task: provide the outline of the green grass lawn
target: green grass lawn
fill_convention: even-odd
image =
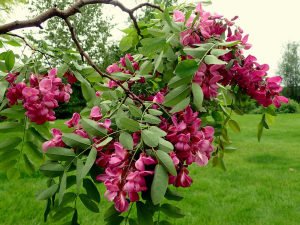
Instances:
[[[204,168],[193,166],[191,173],[194,182],[191,188],[177,190],[185,197],[183,201],[176,204],[183,209],[186,214],[186,218],[170,221],[178,225],[300,225],[300,219],[300,114],[286,114],[278,116],[270,130],[264,132],[261,143],[257,143],[256,130],[261,115],[250,115],[235,118],[241,123],[241,133],[231,135],[234,145],[240,150],[226,155],[225,160],[227,171],[224,172],[218,168],[214,168],[210,165]],[[4,175],[0,175],[0,224],[11,225],[32,225],[43,224],[43,218],[44,202],[35,201],[35,193],[45,187],[45,179],[37,175],[35,178],[23,177],[18,180],[9,182]],[[100,207],[101,214],[94,214],[83,208],[79,211],[81,225],[103,225],[103,212],[109,205],[103,197]],[[104,188],[100,188],[102,195]],[[51,221],[45,224],[53,224]]]

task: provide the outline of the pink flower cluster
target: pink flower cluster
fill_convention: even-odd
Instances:
[[[139,200],[139,192],[146,191],[147,187],[145,177],[153,174],[153,166],[158,162],[149,156],[147,156],[143,153],[141,153],[138,159],[134,163],[133,158],[135,156],[130,153],[118,142],[114,142],[105,152],[99,152],[99,157],[97,160],[97,164],[105,168],[105,173],[97,176],[97,180],[103,182],[106,187],[105,197],[110,201],[114,202],[116,210],[120,212],[128,211],[129,202],[135,202]],[[130,199],[127,202],[127,196]]]
[[[52,121],[56,119],[54,109],[58,107],[60,103],[64,103],[69,101],[72,90],[70,84],[63,84],[60,78],[57,77],[57,69],[51,69],[47,75],[43,76],[31,75],[29,80],[30,86],[23,82],[15,83],[16,77],[19,74],[8,74],[6,80],[11,84],[7,91],[6,96],[9,101],[9,104],[12,105],[17,104],[19,99],[23,102],[23,106],[26,110],[26,114],[32,122],[39,124],[43,124],[47,121]]]
[[[118,63],[115,63],[107,67],[106,72],[110,74],[117,73],[117,72],[121,72],[127,74],[134,74],[129,70],[128,66],[132,67],[135,70],[139,70],[139,65],[138,63],[134,61],[133,57],[129,54],[127,54],[123,57],[122,57]],[[115,82],[110,80],[108,83],[108,87],[111,88],[118,86],[119,85]],[[126,62],[126,58],[128,62],[130,62],[131,65],[127,65]],[[143,81],[142,79],[141,82]]]
[[[70,128],[75,128],[72,132],[84,138],[89,138],[88,134],[83,128],[79,122],[80,122],[81,117],[79,113],[74,113],[71,119],[65,122],[65,126],[66,125]],[[62,132],[58,129],[52,129],[52,133],[53,137],[51,140],[44,142],[42,148],[45,153],[49,148],[54,147],[62,147],[66,144],[62,141],[61,136],[62,138]],[[99,127],[103,127],[104,128],[109,132],[113,131],[110,129],[111,123],[110,119],[105,119],[103,123],[98,120],[102,119],[101,109],[97,106],[94,106],[91,110],[90,115],[90,119],[97,121]],[[101,139],[102,138],[94,137],[93,136],[93,140],[95,144],[99,143]]]
[[[223,65],[208,65],[201,63],[198,70],[195,74],[193,81],[197,83],[201,86],[206,99],[216,98],[218,93],[218,83],[225,85],[238,85],[245,93],[253,98],[260,104],[266,107],[272,104],[279,108],[282,103],[287,103],[288,99],[280,95],[282,88],[280,84],[282,80],[281,76],[271,77],[267,77],[267,73],[269,66],[265,64],[261,65],[256,62],[257,61],[255,57],[250,55],[245,58],[241,49],[235,48],[235,55],[231,52],[228,53],[220,57],[223,61],[229,62],[230,60],[234,60],[233,66],[228,69]],[[237,18],[237,16],[229,20],[219,15],[213,15],[203,10],[201,4],[198,4],[194,13],[199,15],[199,20],[195,21],[195,15],[191,15],[186,22],[184,12],[175,10],[173,14],[173,18],[175,22],[184,22],[187,29],[180,34],[181,39],[181,43],[184,47],[188,45],[193,47],[195,44],[206,43],[207,39],[213,37],[217,38],[226,32],[226,41],[239,41],[245,50],[249,49],[251,46],[248,42],[248,35],[243,36],[243,30],[239,27],[235,27],[233,32],[232,29]],[[190,56],[183,56],[183,58],[193,58]]]
[[[209,126],[201,128],[201,120],[198,116],[198,112],[194,112],[189,105],[183,112],[176,113],[172,117],[172,123],[170,123],[165,119],[161,122],[160,128],[167,132],[166,139],[171,142],[174,146],[174,151],[170,154],[177,169],[179,171],[177,176],[170,176],[169,182],[177,187],[190,187],[192,180],[188,175],[188,171],[186,167],[194,162],[201,166],[206,166],[211,156],[211,152],[214,150],[212,143],[213,142],[214,128]]]
[[[233,33],[231,27],[233,27],[235,23],[234,22],[237,18],[236,16],[230,20],[225,18],[221,15],[215,14],[213,15],[209,12],[204,11],[200,2],[196,7],[194,11],[195,15],[191,15],[186,21],[185,14],[177,9],[173,13],[173,20],[176,22],[184,23],[187,29],[181,32],[180,37],[180,41],[183,46],[192,46],[195,44],[199,44],[210,38],[215,37],[219,38],[223,33],[227,31],[227,41],[233,41],[240,40],[245,49],[248,49],[252,46],[247,43],[248,35],[243,36],[243,30],[237,26]],[[196,14],[200,17],[197,19]]]
[[[281,103],[287,103],[288,99],[283,96],[280,96],[280,92],[282,91],[282,87],[280,86],[282,79],[280,76],[271,77],[267,77],[267,73],[269,66],[265,64],[260,65],[256,62],[256,58],[250,55],[244,59],[242,66],[236,62],[230,70],[231,76],[232,77],[231,84],[236,84],[240,87],[250,96],[256,100],[260,104],[266,107],[272,104],[276,107],[280,107]]]

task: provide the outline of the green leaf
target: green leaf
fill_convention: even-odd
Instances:
[[[17,162],[17,160],[11,160],[7,161],[5,160],[4,162],[0,163],[0,170],[6,170],[10,168],[14,167],[14,166]]]
[[[3,98],[7,88],[8,84],[8,82],[4,81],[0,81],[0,102],[2,102]]]
[[[68,192],[64,194],[63,197],[63,198],[60,204],[60,208],[62,206],[68,205],[66,204],[72,203],[74,202],[77,196],[75,193],[71,192]],[[67,182],[68,184],[68,180],[67,178]]]
[[[152,62],[148,61],[145,61],[145,63],[144,61],[140,67],[140,72],[139,72],[141,75],[145,75],[149,74],[152,70],[153,66]]]
[[[193,77],[194,75],[197,71],[199,66],[197,62],[194,60],[185,60],[183,61],[179,62],[175,69],[175,74],[179,76],[180,77]]]
[[[23,128],[20,123],[16,122],[8,122],[4,121],[6,122],[1,122],[0,125],[0,132],[14,132],[18,130],[21,131]],[[1,142],[0,145],[1,147]]]
[[[71,147],[76,147],[80,148],[85,149],[91,146],[91,142],[88,138],[84,138],[76,134],[72,133],[63,133],[62,138],[63,142],[67,145]]]
[[[42,165],[40,168],[41,174],[42,172],[45,176],[50,177],[55,177],[59,176],[63,173],[64,169],[64,168],[61,164],[54,162],[47,162],[47,163]]]
[[[76,155],[71,149],[60,147],[50,147],[45,154],[51,159],[55,160],[64,161],[72,160]]]
[[[80,191],[82,181],[82,177],[81,177],[83,166],[84,166],[82,160],[78,158],[77,157],[76,164],[76,177],[77,193],[81,192]]]
[[[232,50],[224,49],[214,49],[212,50],[211,50],[210,54],[215,56],[218,57],[226,54]]]
[[[215,65],[219,65],[226,64],[226,62],[219,59],[215,56],[213,55],[208,55],[204,58],[204,62],[209,65],[213,64]]]
[[[68,173],[64,172],[62,178],[61,176],[59,191],[58,195],[59,199],[59,203],[60,205],[62,201],[66,190],[67,184],[67,174]]]
[[[7,71],[11,71],[13,69],[15,62],[15,56],[13,52],[12,51],[8,51],[5,57],[5,64]]]
[[[163,213],[170,217],[175,218],[181,218],[185,216],[183,212],[182,213],[181,209],[173,205],[169,204],[163,204],[160,208]]]
[[[120,216],[115,216],[117,217],[112,217],[109,219],[107,221],[105,225],[120,225],[124,219],[124,217]]]
[[[189,48],[184,48],[183,51],[188,55],[190,55],[195,58],[202,59],[207,53],[207,49],[202,48],[202,47],[195,48],[191,48],[187,47]]]
[[[78,214],[77,209],[75,209],[72,217],[71,225],[79,225],[78,220]]]
[[[173,107],[171,111],[170,109],[170,113],[173,113],[171,114],[184,110],[190,103],[190,97],[188,97],[184,99]]]
[[[228,122],[228,124],[230,127],[234,132],[239,133],[240,132],[240,128],[238,123],[234,120],[230,119]]]
[[[18,169],[14,167],[13,167],[7,170],[7,176],[8,180],[12,180],[17,179],[21,176],[20,175],[19,169]]]
[[[19,43],[19,42],[13,39],[11,40],[5,42],[5,43],[12,46],[17,47],[23,46]]]
[[[167,135],[167,133],[158,127],[154,126],[151,126],[149,129],[150,131],[156,134],[156,136],[161,137],[163,137]]]
[[[120,137],[119,135],[119,140],[123,147],[130,150],[134,150],[133,149],[134,144],[132,136],[129,133],[125,132],[121,132]]]
[[[121,81],[125,81],[133,77],[131,76],[133,75],[123,73],[121,72],[115,72],[117,73],[112,73],[111,76],[116,79]]]
[[[71,207],[64,207],[62,208],[58,208],[58,210],[53,216],[53,220],[55,221],[60,220],[70,214],[74,212],[75,209]]]
[[[85,189],[87,193],[87,196],[93,200],[98,203],[100,203],[100,194],[95,184],[92,180],[88,179],[84,179],[83,182],[83,186]]]
[[[161,120],[157,117],[150,114],[145,114],[143,118],[145,122],[150,123],[148,124],[153,124],[157,125],[161,123]]]
[[[191,91],[189,86],[183,85],[172,90],[165,96],[165,100],[163,104],[168,107],[170,107],[174,106],[183,100],[189,95],[190,91]]]
[[[154,205],[160,204],[163,199],[167,189],[168,185],[168,181],[169,177],[167,172],[166,170],[162,165],[158,164],[157,164],[155,168],[155,171],[153,181],[151,187],[151,198]]]
[[[51,200],[49,199],[47,199],[46,207],[44,213],[44,222],[47,222],[47,219],[49,214],[51,210]]]
[[[81,87],[83,96],[86,101],[91,105],[92,105],[96,98],[95,91],[90,85],[84,78],[82,78]],[[78,73],[74,73],[74,74],[79,81],[81,81],[77,78],[76,74]]]
[[[29,175],[33,174],[35,172],[35,168],[33,163],[28,157],[26,154],[23,154],[23,159],[25,167],[26,170]]]
[[[161,51],[161,52],[158,57],[156,57],[154,65],[154,69],[153,74],[155,74],[155,73],[159,67],[162,61],[163,55],[164,55],[164,51]]]
[[[98,213],[99,213],[99,208],[97,204],[92,200],[90,199],[88,195],[82,194],[80,194],[79,197],[81,201],[87,209],[88,209],[93,212]]]
[[[162,138],[159,138],[159,150],[161,150],[167,153],[169,153],[174,150],[174,147],[172,143]]]
[[[23,119],[25,115],[25,111],[23,107],[21,106],[13,106],[15,107],[7,108],[5,109],[0,112],[0,115],[5,116],[11,119]]]
[[[176,192],[172,190],[169,188],[168,188],[165,195],[165,198],[169,200],[178,201],[180,201],[184,198]]]
[[[230,47],[232,47],[239,44],[240,43],[242,42],[238,40],[239,41],[232,41],[228,42],[218,43],[219,46]]]
[[[158,146],[159,141],[159,137],[153,132],[149,130],[142,130],[141,136],[143,141],[146,145],[150,147],[154,147]]]
[[[121,129],[123,129],[133,132],[139,131],[140,130],[140,126],[138,122],[129,118],[123,117],[116,120],[116,122],[117,126]]]
[[[112,205],[105,211],[104,216],[104,221],[109,221],[111,218],[116,217],[121,214],[119,213],[121,212],[119,212],[115,209],[114,205]]]
[[[21,138],[17,137],[9,137],[11,138],[2,139],[0,143],[0,151],[3,150],[10,150],[10,149],[14,148],[19,145],[19,144],[22,140]]]
[[[58,184],[54,184],[48,188],[37,195],[37,200],[46,200],[53,196],[57,191],[59,186]]]
[[[9,149],[8,151],[2,152],[4,153],[0,155],[0,164],[4,162],[5,162],[16,159],[16,158],[20,157],[20,151],[16,149]]]
[[[201,111],[202,107],[203,99],[204,97],[202,89],[199,84],[195,83],[193,83],[192,86],[193,100],[193,102],[199,111],[200,109]]]
[[[43,124],[44,125],[40,125],[33,123],[31,123],[31,126],[45,139],[47,139],[45,140],[51,139],[52,136],[51,135],[49,131],[50,129],[47,123]]]
[[[125,52],[131,48],[133,43],[133,38],[130,36],[126,36],[122,38],[120,42],[119,47],[122,52]]]
[[[176,176],[177,174],[177,172],[172,159],[166,152],[159,150],[157,150],[156,153],[156,155],[161,164],[164,166],[171,175]]]
[[[81,178],[83,179],[88,173],[94,164],[96,159],[97,154],[97,150],[94,148],[93,147],[90,151],[85,164],[83,168],[82,167]]]
[[[145,204],[139,201],[136,204],[137,212],[137,216],[138,224],[141,225],[154,225],[153,220],[153,216],[151,212]]]
[[[175,76],[169,81],[168,86],[171,88],[177,88],[177,87],[191,83],[192,79],[192,77],[185,77]]]
[[[142,110],[139,108],[133,105],[129,105],[129,110],[132,116],[139,118],[141,118],[143,113],[142,114]]]
[[[97,143],[96,148],[102,147],[105,146],[113,140],[113,138],[112,137],[108,137],[102,141],[98,144]]]
[[[107,130],[104,128],[99,126],[97,122],[93,120],[85,118],[82,118],[80,121],[80,123],[83,127],[86,132],[90,135],[93,136],[105,136],[107,134]]]
[[[129,58],[125,56],[126,67],[130,72],[134,73],[135,71],[132,65],[132,63],[129,59]]]
[[[155,109],[148,109],[149,114],[156,116],[164,115],[163,114],[163,112]]]

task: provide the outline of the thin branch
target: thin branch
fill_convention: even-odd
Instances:
[[[140,31],[137,25],[137,21],[133,14],[137,10],[145,6],[151,7],[162,11],[161,7],[148,3],[143,3],[137,6],[132,9],[127,8],[121,2],[113,0],[79,0],[75,2],[75,3],[65,10],[61,10],[56,7],[55,6],[49,9],[35,17],[31,19],[19,21],[17,20],[13,22],[5,24],[0,26],[0,34],[4,34],[11,31],[24,28],[33,27],[37,27],[42,28],[42,23],[43,23],[51,18],[55,17],[59,17],[63,19],[66,19],[73,15],[80,12],[80,8],[81,8],[87,5],[98,4],[108,4],[113,5],[119,7],[123,11],[129,14],[130,17],[133,21],[135,27],[140,35]]]
[[[141,99],[128,89],[122,84],[109,75],[101,71],[99,67],[95,64],[89,56],[84,50],[80,44],[76,34],[75,29],[67,18],[65,21],[68,27],[71,34],[71,37],[77,48],[82,58],[86,59],[87,63],[94,68],[97,73],[101,76],[109,79],[114,82],[123,89],[126,95],[134,100],[136,100],[143,105],[143,101]]]
[[[25,37],[21,36],[17,34],[11,33],[7,33],[5,34],[11,36],[16,37],[22,40],[26,46],[27,46],[34,52],[39,52],[41,54],[47,59],[47,56],[52,58],[56,58],[56,57],[48,53],[42,51],[34,47],[30,44],[28,42]]]

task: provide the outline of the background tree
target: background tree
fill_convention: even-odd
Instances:
[[[70,20],[76,28],[77,33],[84,49],[102,69],[106,68],[109,64],[109,62],[114,61],[119,57],[118,53],[118,49],[114,43],[109,41],[110,33],[112,25],[109,21],[109,18],[104,18],[101,5],[88,5],[81,9],[81,13],[71,17]],[[70,35],[64,21],[58,18],[52,18],[42,30],[38,31],[48,45],[50,44],[54,48],[68,51],[75,48],[74,44],[70,40]],[[30,0],[29,8],[32,13],[36,15],[54,6],[55,6],[63,10],[75,1],[69,0],[50,0],[46,1],[42,0]],[[41,40],[39,40],[39,41],[41,45]]]
[[[279,64],[279,69],[278,73],[284,77],[284,82],[286,91],[285,91],[287,96],[298,101],[300,100],[299,86],[300,82],[300,64],[299,47],[299,43],[295,42],[288,42],[284,48],[285,49],[280,63]]]

